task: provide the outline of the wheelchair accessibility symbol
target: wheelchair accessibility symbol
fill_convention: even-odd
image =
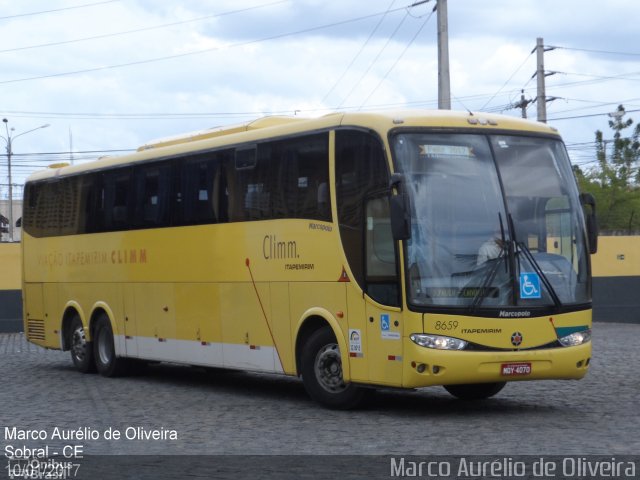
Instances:
[[[523,299],[537,299],[541,298],[540,279],[537,273],[528,272],[524,272],[520,274],[520,297]]]
[[[381,327],[381,331],[386,332],[390,330],[390,316],[387,314],[381,314],[380,317]]]

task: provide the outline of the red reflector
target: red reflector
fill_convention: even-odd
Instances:
[[[338,280],[338,282],[350,282],[350,280],[348,276],[344,267],[342,268],[342,272]]]

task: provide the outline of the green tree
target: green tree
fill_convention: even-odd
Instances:
[[[638,167],[640,160],[640,123],[633,127],[634,121],[630,118],[625,118],[626,112],[623,105],[619,105],[613,117],[608,123],[613,133],[613,140],[606,140],[602,131],[596,131],[595,136],[597,167],[587,172],[574,167],[574,171],[581,191],[592,193],[596,199],[598,207],[598,220],[602,231],[622,231],[629,233],[640,230],[640,174]],[[625,137],[626,129],[631,129],[631,134]],[[612,144],[612,148],[608,149],[608,144]]]

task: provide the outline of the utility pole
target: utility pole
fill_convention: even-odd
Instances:
[[[555,47],[544,48],[543,39],[538,37],[535,50],[537,54],[537,67],[535,75],[537,76],[537,95],[536,99],[537,105],[537,120],[540,122],[546,123],[547,119],[546,106],[547,102],[558,99],[558,97],[547,97],[546,94],[545,78],[555,74],[555,72],[546,73],[544,67],[544,53],[555,49]]]
[[[438,50],[438,108],[444,110],[451,110],[451,105],[450,81],[449,62],[448,33],[448,23],[447,0],[437,0],[437,28]]]
[[[533,100],[527,99],[525,98],[524,94],[524,90],[525,89],[521,90],[521,98],[519,102],[513,105],[514,108],[521,108],[522,114],[522,118],[525,119],[527,118],[527,108],[529,104],[533,102]]]
[[[0,136],[6,142],[6,146],[8,170],[8,175],[9,215],[9,239],[12,243],[14,240],[14,225],[13,202],[13,193],[11,161],[13,153],[13,141],[18,137],[40,129],[49,127],[51,124],[46,124],[13,136],[14,128],[9,129],[8,124],[9,120],[4,117],[2,121],[5,125],[6,133],[6,137]]]
[[[543,38],[538,37],[536,42],[537,64],[537,68],[536,72],[537,78],[537,95],[536,99],[537,103],[537,119],[539,122],[546,123],[547,119],[546,108],[545,72],[544,69],[544,47]]]

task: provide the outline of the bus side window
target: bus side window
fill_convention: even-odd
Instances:
[[[122,168],[102,174],[102,187],[98,194],[99,210],[98,214],[102,217],[98,223],[99,227],[98,231],[121,230],[126,230],[129,226],[129,212],[131,185],[131,179],[132,175],[131,168]]]
[[[219,223],[227,223],[230,219],[229,181],[228,172],[232,155],[230,151],[225,151],[216,153],[216,166],[214,184],[212,195],[212,199],[214,212]]]
[[[261,143],[251,148],[245,147],[236,150],[234,161],[224,161],[226,173],[224,177],[228,194],[230,221],[251,221],[290,218],[299,218],[329,221],[331,217],[328,205],[329,194],[328,185],[328,132],[301,137]]]
[[[328,133],[322,133],[316,135],[280,142],[280,148],[275,150],[280,152],[272,156],[272,160],[279,164],[277,181],[278,185],[274,190],[276,206],[275,211],[284,213],[280,218],[303,218],[317,220],[330,221],[328,178],[329,174],[328,159]]]
[[[27,183],[25,187],[25,205],[23,214],[24,222],[23,220],[24,230],[32,236],[37,237],[44,236],[38,214],[40,210],[39,206],[42,200],[44,187],[44,182],[37,182],[35,183]],[[2,233],[8,233],[8,219],[3,216],[2,222],[7,225],[7,228],[2,227]]]
[[[170,195],[170,168],[171,166],[169,162],[164,162],[159,164],[150,164],[137,166],[134,171],[135,173],[135,204],[133,224],[133,228],[157,228],[164,227],[169,225],[169,211],[168,206]],[[119,208],[118,215],[124,215],[123,219],[126,219],[126,208]]]
[[[189,225],[211,223],[217,223],[217,216],[215,210],[214,192],[217,172],[220,168],[216,159],[216,154],[212,152],[185,159],[180,163],[181,173],[181,189],[178,208],[179,214],[178,223]]]

